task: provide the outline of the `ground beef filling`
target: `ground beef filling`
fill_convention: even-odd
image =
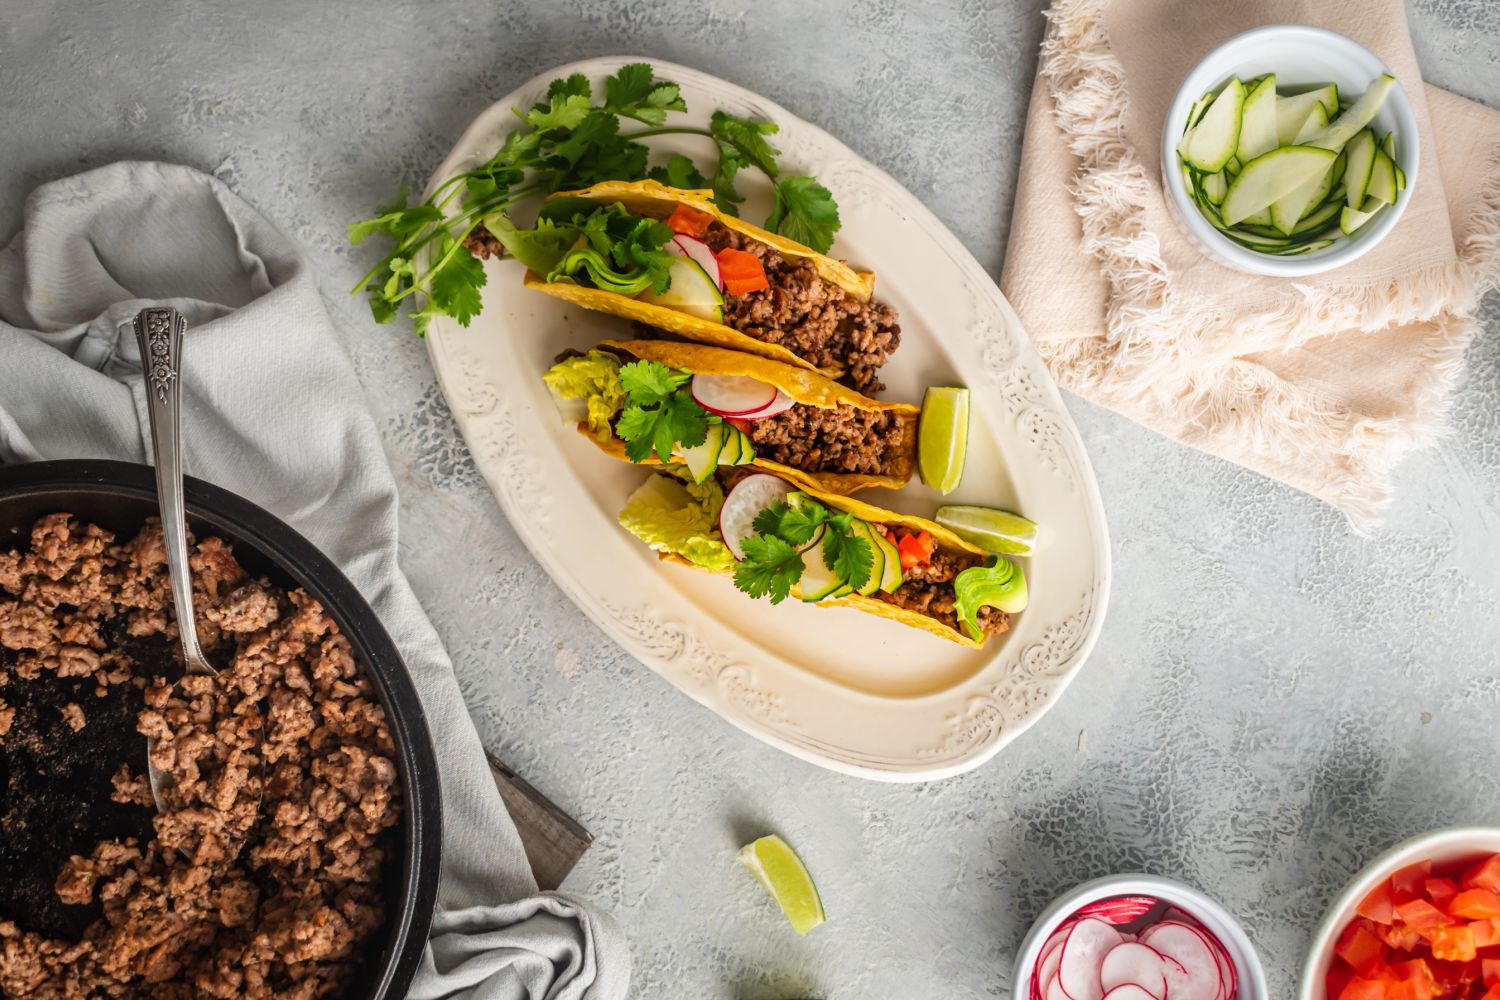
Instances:
[[[844,404],[831,408],[797,404],[777,416],[750,422],[750,435],[758,456],[802,471],[880,475],[889,474],[904,446],[902,424],[891,410],[863,410]]]
[[[7,694],[82,670],[105,692],[120,684],[144,697],[137,729],[156,740],[153,760],[172,780],[151,836],[101,840],[87,855],[73,855],[55,874],[55,895],[65,905],[100,909],[77,941],[36,932],[0,911],[0,995],[7,998],[120,997],[310,998],[339,995],[348,987],[383,918],[381,871],[395,853],[401,803],[388,720],[346,639],[314,598],[249,576],[222,542],[211,537],[194,546],[191,562],[200,637],[219,677],[184,676],[170,660],[136,654],[143,650],[169,651],[176,634],[161,532],[153,520],[131,541],[118,545],[110,533],[58,513],[36,523],[28,551],[0,552],[0,684]],[[142,763],[121,763],[112,781],[112,800],[148,810],[153,802]],[[8,741],[23,720],[11,717]]]
[[[966,553],[955,553],[939,549],[935,551],[929,564],[903,570],[903,583],[892,593],[877,591],[873,596],[888,603],[932,618],[962,634],[963,630],[958,623],[954,608],[955,600],[953,581],[961,571],[985,562],[987,558]],[[974,615],[978,625],[986,638],[1009,631],[1009,614],[991,607],[983,607]]]
[[[895,310],[879,301],[861,302],[846,293],[840,286],[823,281],[811,259],[784,257],[779,251],[715,222],[703,238],[716,253],[728,246],[751,253],[762,260],[770,287],[743,295],[725,295],[724,322],[729,326],[759,341],[784,347],[819,368],[842,368],[845,373],[841,381],[870,396],[884,387],[875,375],[899,346],[901,331]]]

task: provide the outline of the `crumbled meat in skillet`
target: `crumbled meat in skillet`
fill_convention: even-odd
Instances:
[[[143,684],[146,703],[138,728],[156,739],[155,762],[174,779],[150,842],[103,840],[87,857],[75,855],[56,875],[56,894],[65,903],[102,905],[102,914],[76,943],[30,932],[0,912],[0,995],[12,1000],[75,997],[317,997],[339,995],[353,978],[365,943],[384,921],[380,876],[394,848],[401,803],[388,720],[346,640],[315,599],[250,578],[217,538],[197,544],[191,558],[202,633],[220,677],[183,676],[174,684],[161,674],[162,663],[138,663],[100,638],[99,625],[121,619],[129,636],[175,635],[161,532],[152,522],[128,543],[116,544],[108,532],[60,514],[36,522],[27,551],[0,553],[0,646],[13,652],[12,685],[51,671],[60,676],[93,674],[98,685]],[[113,775],[114,801],[150,805],[147,778],[125,764]],[[0,733],[14,713],[0,702]]]
[[[962,632],[955,613],[953,581],[962,570],[985,563],[985,557],[939,549],[935,551],[930,563],[903,570],[903,583],[892,592],[877,591],[873,596],[888,603],[931,617],[953,629]],[[986,637],[1005,633],[1009,628],[1009,614],[991,607],[983,607],[975,615],[976,622]]]
[[[74,732],[83,730],[87,723],[85,716],[80,706],[71,702],[62,707],[61,711],[65,722]]]

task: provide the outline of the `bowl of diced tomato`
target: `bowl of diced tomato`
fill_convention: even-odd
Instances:
[[[1331,905],[1316,933],[1301,976],[1298,1000],[1500,1000],[1500,828],[1462,827],[1434,831],[1397,845],[1366,867]]]

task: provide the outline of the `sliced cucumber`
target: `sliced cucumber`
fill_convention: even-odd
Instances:
[[[1395,177],[1395,185],[1398,192],[1406,188],[1406,176],[1400,165],[1396,161],[1394,132],[1388,132],[1380,144],[1380,148],[1391,161]]]
[[[858,594],[868,596],[880,589],[884,574],[884,565],[886,558],[886,552],[877,539],[878,532],[867,522],[856,519],[853,523],[854,536],[865,540],[869,544],[872,555],[872,563],[869,577],[864,586],[855,589]],[[899,565],[899,553],[897,557]]]
[[[1247,217],[1244,221],[1252,224],[1264,226],[1273,226],[1269,206]]]
[[[1228,188],[1228,181],[1223,170],[1215,173],[1204,176],[1201,183],[1201,189],[1205,198],[1214,205],[1222,204]]]
[[[735,428],[725,423],[723,427],[724,444],[717,457],[717,466],[729,466],[742,464],[740,460],[744,444],[748,443],[743,435]]]
[[[1379,111],[1395,84],[1394,78],[1388,74],[1381,74],[1358,100],[1316,135],[1309,137],[1304,144],[1337,151],[1343,149],[1357,133],[1368,125]]]
[[[1270,74],[1260,79],[1246,95],[1242,110],[1242,119],[1235,155],[1241,162],[1248,162],[1278,146],[1277,133],[1275,74]]]
[[[1368,211],[1356,210],[1346,205],[1342,206],[1339,222],[1339,228],[1345,235],[1352,235],[1384,207],[1379,202],[1372,202]]]
[[[841,596],[840,591],[848,592],[846,582],[826,565],[822,552],[822,537],[827,528],[820,527],[812,542],[802,552],[803,571],[799,584],[802,601],[812,603]]]
[[[1316,135],[1328,125],[1330,119],[1320,104],[1315,104],[1302,126],[1295,134],[1290,144],[1294,145],[1303,143],[1308,139]]]
[[[1197,123],[1188,130],[1178,147],[1178,152],[1187,163],[1200,170],[1211,173],[1222,169],[1234,155],[1239,141],[1246,91],[1238,78],[1232,78],[1213,101]]]
[[[703,483],[719,465],[719,457],[724,447],[726,430],[733,430],[723,423],[710,425],[704,441],[701,445],[679,449],[684,462],[696,483]]]
[[[1277,256],[1297,256],[1323,249],[1335,243],[1335,239],[1321,239],[1280,250],[1269,251]]]
[[[1295,236],[1317,231],[1326,227],[1336,221],[1342,208],[1347,207],[1342,203],[1342,199],[1328,199],[1300,220],[1288,235]]]
[[[740,452],[734,464],[740,466],[751,464],[756,457],[756,453],[751,436],[737,430],[735,432],[739,439],[740,447]]]
[[[1231,183],[1221,208],[1221,215],[1225,224],[1234,225],[1264,210],[1269,217],[1269,207],[1275,202],[1310,181],[1326,173],[1337,157],[1337,152],[1324,148],[1305,146],[1279,147],[1246,164],[1240,175]]]
[[[1227,175],[1236,176],[1240,173],[1243,167],[1242,163],[1237,157],[1233,157],[1226,165],[1224,169]]]
[[[893,592],[903,584],[904,578],[900,561],[900,555],[897,546],[884,536],[879,526],[875,526],[872,534],[877,544],[883,551],[884,559],[881,578],[878,589],[887,593]]]
[[[1377,148],[1375,152],[1367,196],[1385,204],[1393,204],[1397,196],[1395,169],[1393,162],[1382,150]]]
[[[1347,162],[1345,177],[1347,206],[1356,209],[1364,204],[1371,179],[1376,149],[1372,133],[1365,130],[1356,134],[1349,142],[1345,151]]]
[[[1320,107],[1323,113],[1322,120],[1325,124],[1339,110],[1336,84],[1328,84],[1314,90],[1290,96],[1278,96],[1276,109],[1278,144],[1284,145],[1292,143],[1311,114],[1314,106]]]
[[[1317,206],[1325,199],[1336,180],[1335,174],[1342,175],[1341,162],[1342,152],[1321,176],[1313,178],[1271,205],[1272,224],[1281,232],[1289,235],[1295,231],[1300,220],[1307,214],[1308,210]]]
[[[713,322],[723,322],[723,295],[715,282],[699,264],[685,256],[674,256],[669,270],[670,284],[666,291],[658,295],[648,289],[638,297],[649,303],[677,310]]]
[[[1194,104],[1191,108],[1188,117],[1187,127],[1184,131],[1196,124],[1200,120],[1203,113],[1212,101],[1214,96],[1212,91],[1201,96]]]

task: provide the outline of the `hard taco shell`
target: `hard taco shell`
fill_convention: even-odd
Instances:
[[[729,228],[778,250],[783,256],[810,258],[823,280],[837,285],[860,301],[868,301],[873,294],[874,274],[856,272],[847,264],[718,210],[712,201],[712,192],[675,189],[648,180],[639,182],[607,181],[579,191],[560,192],[548,198],[582,197],[605,203],[619,203],[638,216],[665,219],[679,203],[709,215]],[[608,313],[656,327],[696,341],[750,353],[789,365],[819,370],[784,347],[757,340],[726,325],[638,299],[569,282],[549,282],[528,269],[524,279],[525,286],[588,309]],[[843,374],[841,368],[820,369],[835,379]]]
[[[909,481],[915,469],[919,408],[914,405],[872,400],[809,369],[790,366],[751,355],[698,344],[659,340],[606,340],[599,347],[625,352],[639,359],[660,362],[672,368],[707,375],[745,376],[776,386],[798,403],[830,409],[842,403],[864,410],[887,410],[895,413],[901,429],[900,453],[889,461],[890,475],[850,473],[806,472],[758,456],[751,463],[754,467],[780,476],[810,492],[842,495],[873,487],[899,489]],[[584,422],[578,428],[608,455],[627,461],[622,440],[612,436],[601,442]],[[653,455],[642,465],[661,464]]]

